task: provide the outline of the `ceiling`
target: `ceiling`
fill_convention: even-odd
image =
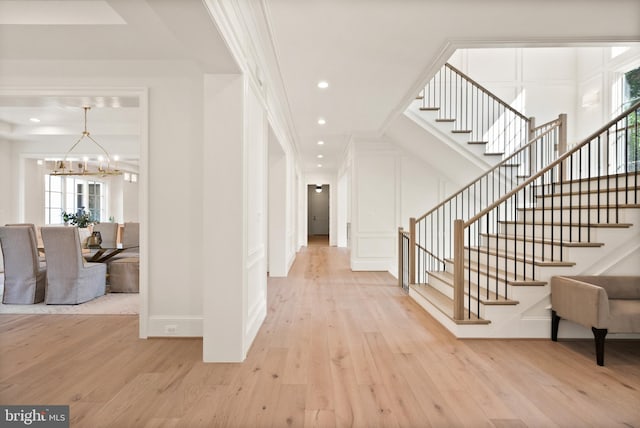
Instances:
[[[483,0],[321,0],[246,0],[267,22],[268,34],[259,34],[266,40],[276,61],[270,76],[281,81],[284,92],[284,109],[290,117],[297,151],[304,171],[335,170],[340,166],[350,136],[381,136],[391,119],[403,110],[427,78],[453,51],[453,46],[482,47],[519,44],[540,45],[595,42],[640,41],[640,2],[628,0]],[[194,60],[204,72],[238,73],[238,67],[212,21],[203,0],[0,0],[0,60]],[[19,141],[44,139],[72,141],[81,130],[81,107],[87,101],[95,108],[90,112],[89,125],[95,139],[126,141],[137,137],[138,107],[121,98],[115,107],[109,96],[99,101],[88,94],[89,100],[56,97],[28,98],[0,96],[0,137]],[[319,89],[316,84],[321,80],[329,82],[328,89]],[[601,20],[612,11],[617,10],[615,20]],[[28,120],[38,116],[42,121],[36,125]],[[326,125],[318,125],[318,118],[326,119]],[[108,125],[119,123],[117,130]]]
[[[342,161],[346,144],[351,136],[366,138],[382,136],[392,119],[406,108],[424,83],[452,54],[455,47],[541,46],[611,42],[618,40],[640,40],[640,2],[617,0],[613,3],[584,0],[428,0],[269,0],[263,2],[269,25],[279,73],[282,79],[304,169],[318,171],[316,164],[322,163],[324,169],[338,169]],[[624,14],[616,13],[616,20],[602,20],[613,10],[626,10]],[[329,88],[319,90],[317,83],[322,80],[329,82]],[[318,125],[318,118],[325,118],[326,125]],[[326,142],[323,146],[316,145],[319,140]],[[322,160],[316,159],[319,154],[325,155]]]
[[[0,0],[0,59],[8,61],[15,60],[177,60],[195,61],[203,72],[238,73],[238,68],[201,0],[114,0],[104,1],[82,0],[30,0],[10,1]],[[83,105],[92,107],[88,114],[88,129],[94,139],[106,147],[111,155],[118,155],[123,162],[137,163],[139,156],[139,139],[141,127],[139,97],[108,94],[97,95],[89,93],[76,96],[44,95],[38,94],[18,95],[10,91],[0,93],[0,138],[20,143],[24,156],[41,158],[55,157],[65,153],[79,138],[83,130]],[[74,150],[73,156],[98,155],[100,150],[85,140]]]

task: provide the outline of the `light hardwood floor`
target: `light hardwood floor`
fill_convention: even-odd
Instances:
[[[508,340],[456,340],[399,290],[389,273],[349,272],[347,251],[313,244],[301,252],[288,278],[268,280],[268,316],[243,364],[205,364],[201,362],[202,342],[196,339],[137,339],[137,317],[129,316],[5,315],[0,317],[0,404],[70,404],[72,427],[299,427],[303,426],[504,427],[640,427],[640,341],[611,341],[607,343],[605,367],[596,366],[592,341]]]

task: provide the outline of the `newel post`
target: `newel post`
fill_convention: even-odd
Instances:
[[[415,260],[416,248],[416,232],[415,234],[416,226],[416,219],[412,217],[410,218],[409,235],[410,240],[409,243],[409,284],[415,284],[416,282]]]
[[[454,241],[453,246],[454,270],[453,274],[454,290],[454,320],[464,320],[464,221],[459,219],[454,220]]]
[[[559,115],[560,126],[559,127],[558,143],[557,152],[558,157],[563,155],[567,150],[567,114],[564,113]],[[570,171],[566,168],[568,162],[564,161],[562,167],[564,170],[564,177],[560,177],[561,183],[566,178],[570,179]]]
[[[563,155],[567,150],[567,114],[563,114],[565,113],[559,115],[560,124],[560,128],[558,142],[558,156]]]
[[[529,174],[530,176],[534,175],[537,171],[536,167],[537,163],[536,154],[537,152],[534,147],[537,143],[529,146],[528,150],[529,152],[529,170],[530,168]],[[530,117],[528,123],[528,136],[527,143],[533,140],[535,136],[535,117]]]

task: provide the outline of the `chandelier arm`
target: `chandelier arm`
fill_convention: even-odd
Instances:
[[[67,161],[67,158],[68,156],[78,144],[82,141],[85,136],[86,135],[82,135],[77,141],[76,143],[71,146],[71,147],[65,154],[63,161]]]
[[[105,155],[107,159],[107,162],[110,163],[111,161],[110,155],[108,153],[104,147],[95,140],[89,135],[85,135],[100,148]]]

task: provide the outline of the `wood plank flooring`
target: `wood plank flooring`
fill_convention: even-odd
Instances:
[[[0,315],[0,404],[70,404],[72,427],[379,427],[640,427],[640,341],[608,341],[604,368],[596,365],[592,341],[508,340],[457,340],[397,288],[394,278],[383,272],[350,272],[347,251],[313,244],[301,251],[289,277],[268,279],[268,316],[243,364],[202,364],[202,341],[197,339],[137,339],[138,322],[136,316]]]

